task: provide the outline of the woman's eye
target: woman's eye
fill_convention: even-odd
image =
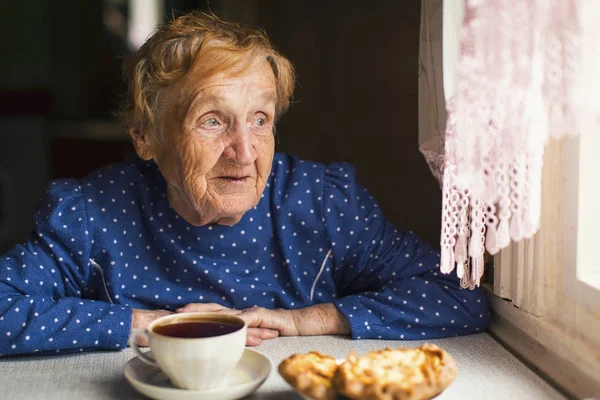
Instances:
[[[217,127],[220,125],[218,121],[214,118],[211,118],[202,123],[203,126],[208,127]]]
[[[267,124],[265,123],[267,123],[265,118],[258,118],[255,123],[256,123],[256,125],[261,127],[263,126]]]

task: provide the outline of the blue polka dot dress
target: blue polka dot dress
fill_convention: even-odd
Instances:
[[[484,330],[489,323],[488,309],[481,290],[462,290],[454,274],[442,275],[439,271],[439,254],[410,232],[398,230],[386,220],[373,197],[357,181],[353,168],[346,164],[325,165],[300,160],[290,155],[276,154],[268,184],[258,205],[245,214],[239,223],[233,226],[217,225],[194,227],[177,215],[166,199],[166,183],[155,164],[137,159],[104,168],[81,180],[59,180],[52,182],[35,215],[35,228],[29,241],[14,248],[0,259],[0,354],[122,349],[127,345],[133,308],[174,310],[189,303],[212,302],[239,309],[255,306],[294,309],[321,303],[333,303],[349,321],[353,338],[422,339],[465,334]]]

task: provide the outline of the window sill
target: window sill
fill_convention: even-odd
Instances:
[[[554,324],[543,317],[538,317],[525,313],[508,301],[494,295],[492,289],[486,286],[485,290],[492,312],[492,321],[489,329],[490,333],[528,363],[537,372],[572,397],[579,398],[598,396],[600,392],[600,352],[576,337],[567,333]]]

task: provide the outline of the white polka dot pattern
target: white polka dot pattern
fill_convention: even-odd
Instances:
[[[188,303],[215,302],[229,307],[244,308],[255,305],[271,308],[299,308],[332,301],[349,320],[354,338],[429,338],[469,333],[485,329],[489,319],[487,306],[480,290],[461,290],[456,276],[439,274],[439,254],[409,232],[397,230],[387,222],[372,196],[356,181],[354,169],[346,164],[323,165],[299,160],[292,156],[276,154],[269,182],[260,203],[232,227],[218,226],[193,227],[178,216],[169,205],[165,193],[165,183],[154,163],[137,160],[101,169],[81,181],[61,180],[52,183],[37,212],[35,233],[27,243],[16,247],[0,259],[0,354],[126,348],[133,308],[173,310]]]

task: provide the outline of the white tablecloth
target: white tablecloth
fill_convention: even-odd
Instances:
[[[10,400],[35,399],[143,399],[144,397],[136,393],[124,378],[122,372],[126,362],[134,356],[131,349],[120,352],[87,353],[50,357],[24,357],[0,359],[0,399]],[[459,372],[457,379],[437,400],[496,399],[509,399],[546,400],[563,399],[565,398],[487,334],[482,334],[430,341],[446,349],[456,360]],[[298,337],[280,338],[268,341],[256,349],[268,356],[273,363],[274,368],[266,383],[248,399],[280,399],[293,400],[298,399],[275,370],[282,359],[296,352],[302,353],[314,350],[342,359],[352,349],[361,354],[373,349],[404,346],[409,347],[419,346],[422,342],[367,340],[355,341],[341,337],[322,336],[318,337]]]

